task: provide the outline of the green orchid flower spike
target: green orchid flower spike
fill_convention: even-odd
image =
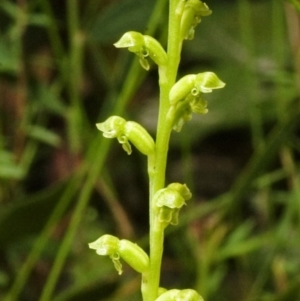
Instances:
[[[167,55],[165,51],[159,42],[155,39],[150,36],[146,35],[142,35],[141,33],[133,31],[129,31],[124,34],[120,39],[113,45],[118,48],[128,48],[129,52],[134,52],[139,58],[141,66],[146,70],[150,70],[150,65],[147,58],[151,58],[158,66],[166,66],[167,62]]]
[[[195,75],[187,75],[182,78],[174,84],[170,91],[169,95],[169,99],[171,106],[169,113],[173,117],[174,121],[173,128],[176,131],[180,131],[184,123],[192,118],[192,113],[202,114],[206,114],[208,111],[207,107],[207,103],[202,97],[202,93],[211,93],[215,89],[219,89],[224,87],[225,83],[220,80],[215,73],[211,72],[206,72]]]
[[[203,94],[210,93],[214,90],[222,88],[226,85],[214,72],[208,72],[186,75],[176,82],[183,41],[194,38],[195,28],[203,17],[210,15],[211,11],[205,3],[199,0],[169,0],[168,44],[166,52],[159,42],[152,37],[135,31],[128,31],[113,45],[118,48],[126,48],[138,56],[141,65],[146,71],[150,69],[150,59],[158,66],[159,108],[155,141],[143,126],[133,121],[128,121],[118,116],[112,116],[103,122],[95,124],[105,138],[116,138],[128,155],[132,153],[132,145],[147,157],[147,168],[149,179],[149,255],[135,243],[125,239],[120,239],[111,235],[104,235],[94,242],[89,244],[90,248],[94,249],[98,255],[109,256],[119,274],[123,273],[121,259],[129,264],[134,270],[141,274],[141,292],[143,301],[203,301],[202,297],[195,291],[191,289],[168,289],[160,287],[160,279],[164,245],[164,231],[168,225],[177,225],[181,208],[192,198],[192,194],[187,185],[175,182],[166,186],[166,172],[169,143],[172,130],[180,131],[184,123],[192,118],[192,113],[204,114],[208,112],[207,103],[203,98]]]

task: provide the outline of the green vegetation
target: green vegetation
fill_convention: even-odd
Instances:
[[[300,296],[299,259],[300,242],[299,115],[299,37],[295,29],[299,21],[298,2],[268,0],[206,1],[213,15],[204,18],[195,31],[193,41],[184,41],[180,60],[178,49],[168,49],[173,65],[165,68],[165,58],[162,51],[159,61],[149,52],[150,61],[138,51],[139,58],[125,50],[116,49],[112,46],[126,32],[139,32],[148,37],[154,37],[165,50],[172,39],[176,48],[187,31],[167,25],[168,5],[179,2],[165,0],[49,1],[45,0],[19,1],[1,0],[0,8],[0,298],[6,301],[141,300],[139,273],[148,274],[148,253],[151,261],[151,246],[148,235],[148,181],[150,177],[150,193],[162,209],[165,205],[157,191],[162,195],[169,193],[168,183],[186,183],[194,196],[182,207],[188,196],[177,191],[176,209],[180,209],[178,225],[166,227],[160,286],[180,290],[181,294],[195,294],[185,288],[196,290],[206,301],[295,301]],[[174,115],[176,133],[172,133],[168,164],[165,159],[171,126],[163,127],[162,119],[158,118],[158,132],[156,137],[156,121],[159,102],[165,104],[160,109],[161,114],[167,113],[170,105],[166,100],[173,84],[183,78],[185,86],[195,80],[185,75],[202,73],[211,70],[226,82],[226,88],[204,96],[208,103],[209,114],[190,117],[194,107],[190,107],[187,115]],[[88,248],[88,243],[107,233],[111,234],[122,257],[123,276],[119,276],[109,258],[98,256]],[[95,126],[110,116],[121,116],[125,123],[121,135],[117,137],[126,151],[133,153],[128,157],[114,139],[104,139]],[[155,300],[159,291],[143,287],[144,300]],[[178,95],[184,95],[185,88],[176,86],[171,94],[172,105],[177,104]],[[154,140],[156,149],[163,149],[160,164],[152,155]],[[205,113],[205,103],[201,102],[196,105],[197,113]],[[141,133],[148,143],[140,144],[135,133]],[[156,267],[151,288],[159,285]],[[160,166],[160,176],[154,176],[152,166]],[[168,210],[159,211],[162,219],[170,216]],[[169,222],[177,224],[177,215],[172,213]],[[165,71],[168,83],[164,88],[162,79]],[[118,260],[114,258],[115,267],[121,271]],[[130,241],[136,242],[142,249],[137,249]],[[171,29],[180,34],[167,35]],[[156,62],[159,66],[159,86]],[[145,168],[147,155],[149,169]]]

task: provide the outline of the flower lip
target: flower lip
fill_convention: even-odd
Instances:
[[[115,130],[111,130],[109,131],[103,132],[103,136],[106,138],[113,138],[117,137],[117,131]]]
[[[98,248],[97,250],[96,248],[96,253],[99,255],[110,255],[111,254],[108,250],[107,248]]]

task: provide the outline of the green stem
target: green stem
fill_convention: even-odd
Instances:
[[[69,64],[68,75],[69,83],[68,90],[71,104],[69,110],[69,122],[68,126],[70,141],[71,148],[74,153],[79,153],[81,146],[81,141],[80,137],[82,132],[80,128],[83,128],[83,113],[84,111],[82,107],[81,101],[80,90],[79,88],[81,80],[82,74],[82,69],[84,46],[84,36],[80,28],[79,19],[79,5],[78,0],[68,0],[67,3],[68,31],[70,43]]]
[[[262,122],[262,112],[259,105],[258,100],[260,96],[257,91],[259,91],[258,87],[259,83],[256,76],[254,75],[253,68],[254,64],[253,63],[255,56],[255,47],[257,44],[255,40],[255,35],[253,29],[254,29],[251,10],[251,3],[247,0],[238,0],[238,9],[240,21],[240,29],[241,37],[243,44],[247,47],[248,51],[248,56],[246,68],[244,68],[244,73],[245,79],[248,85],[252,87],[248,94],[248,98],[250,125],[252,136],[252,144],[254,149],[264,147],[264,136]]]
[[[150,264],[149,271],[143,274],[142,287],[143,301],[154,301],[158,296],[158,291],[160,279],[161,262],[163,253],[164,227],[155,217],[155,205],[153,202],[153,196],[157,191],[165,186],[165,176],[170,135],[172,130],[172,120],[167,117],[170,106],[169,103],[169,91],[175,82],[180,59],[181,43],[179,32],[180,32],[180,16],[175,12],[180,0],[170,0],[169,15],[168,51],[168,63],[167,67],[159,67],[160,100],[158,121],[157,128],[156,144],[155,159],[147,162],[154,165],[147,168],[153,172],[149,173],[150,183]]]

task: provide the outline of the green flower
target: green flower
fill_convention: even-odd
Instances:
[[[172,183],[165,188],[159,190],[155,193],[154,197],[154,201],[156,205],[157,209],[158,220],[166,226],[169,224],[176,225],[178,224],[178,220],[179,212],[182,207],[188,199],[190,199],[192,195],[189,190],[185,184],[176,183]]]
[[[166,66],[167,62],[167,55],[165,51],[159,42],[155,39],[150,36],[146,35],[142,35],[141,33],[133,31],[129,31],[122,36],[119,41],[114,44],[115,47],[120,48],[128,48],[129,51],[135,53],[139,58],[140,63],[142,67],[146,70],[150,69],[148,58],[150,58],[159,66]]]
[[[131,266],[135,270],[140,273],[144,272],[148,269],[149,263],[149,258],[147,254],[138,245],[131,242],[125,239],[120,240],[116,237],[111,235],[105,234],[99,238],[95,241],[89,244],[89,248],[96,250],[97,255],[106,255],[110,257],[115,267],[119,274],[122,274],[122,265],[119,258],[121,258]]]
[[[173,116],[174,121],[173,125],[173,129],[179,132],[181,129],[184,123],[192,118],[192,113],[202,114],[206,114],[208,111],[207,107],[207,103],[202,97],[202,93],[211,93],[215,89],[219,89],[224,87],[225,83],[220,80],[215,73],[211,72],[205,72],[194,75],[187,75],[182,78],[174,84],[170,91],[169,95],[169,99],[171,106],[169,113]]]
[[[122,273],[122,264],[120,263],[119,246],[119,240],[117,237],[110,235],[107,234],[100,237],[100,238],[93,242],[89,244],[89,248],[94,249],[95,249],[97,254],[100,255],[104,255],[102,256],[108,255],[111,259],[114,265],[114,266],[120,276]]]
[[[133,121],[128,121],[118,116],[112,116],[102,123],[97,123],[96,126],[99,130],[103,132],[103,136],[107,138],[116,138],[128,155],[132,154],[132,149],[129,141],[142,153],[148,156],[154,153],[155,148],[155,144],[153,139],[145,129],[139,124]]]

